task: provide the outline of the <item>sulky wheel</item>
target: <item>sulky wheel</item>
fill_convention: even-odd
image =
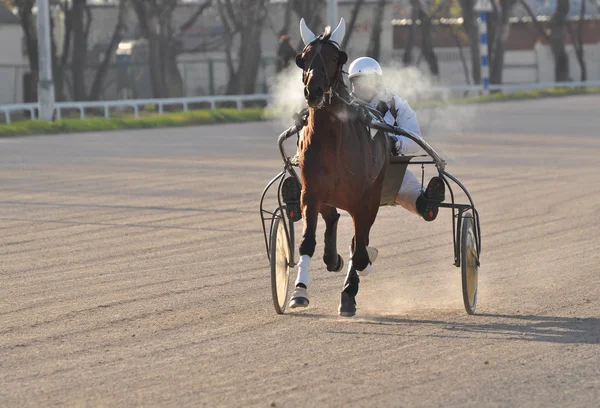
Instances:
[[[291,242],[288,242],[284,225],[288,219],[279,211],[279,216],[275,218],[271,231],[270,242],[271,283],[273,303],[277,314],[284,314],[292,289],[290,283],[290,253],[293,249],[294,241],[294,231],[292,222],[288,223],[288,230]]]
[[[471,214],[467,212],[462,219],[462,226],[460,248],[461,246],[461,264],[462,288],[464,305],[466,310],[469,315],[475,314],[477,300],[478,280],[478,261],[476,237],[474,229],[474,220]]]

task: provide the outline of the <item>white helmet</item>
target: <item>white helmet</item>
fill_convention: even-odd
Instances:
[[[375,74],[382,78],[382,70],[379,64],[375,59],[368,57],[360,57],[352,62],[349,68],[349,79],[360,76]]]

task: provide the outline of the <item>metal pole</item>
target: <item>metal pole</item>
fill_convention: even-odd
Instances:
[[[480,11],[479,27],[480,37],[480,45],[481,67],[481,72],[483,92],[484,96],[489,94],[489,61],[488,52],[487,29],[487,18],[486,11]]]
[[[39,70],[38,96],[39,110],[39,116],[41,120],[52,121],[55,103],[55,98],[52,67],[51,39],[50,34],[50,17],[48,0],[37,0],[38,16],[38,48]]]
[[[337,25],[338,21],[338,7],[337,0],[328,0],[328,23],[333,31]]]

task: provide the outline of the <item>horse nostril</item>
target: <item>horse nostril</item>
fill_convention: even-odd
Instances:
[[[323,96],[323,89],[320,88],[315,91],[315,97],[319,98]]]

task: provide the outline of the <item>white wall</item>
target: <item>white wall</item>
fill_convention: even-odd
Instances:
[[[555,77],[554,72],[554,61],[550,47],[536,44],[536,52],[540,60],[540,72],[541,82],[553,82]],[[587,77],[588,80],[600,80],[600,44],[594,45],[586,45],[584,49],[584,57],[586,61]],[[575,81],[581,80],[581,70],[573,46],[567,46],[567,53],[569,57],[569,67],[570,77]]]
[[[20,25],[0,25],[0,104],[10,104],[22,102],[22,76],[25,72],[21,69],[17,69],[12,66],[24,64],[21,46],[22,33]],[[8,68],[4,65],[10,65]]]
[[[503,73],[503,83],[508,84],[544,82],[554,82],[554,61],[550,47],[538,44],[533,51],[508,51],[505,55],[505,67]],[[467,83],[462,62],[460,61],[458,48],[438,48],[436,52],[440,69],[440,80],[442,84],[451,85],[449,84],[462,85]],[[587,69],[588,80],[600,80],[600,44],[592,45],[587,44],[584,50]],[[570,76],[575,81],[580,81],[580,69],[573,46],[567,46],[570,64]],[[467,64],[467,68],[471,76],[471,66],[470,53],[468,49],[462,48]],[[395,60],[402,61],[403,49],[398,49],[391,55]],[[428,67],[423,59],[418,67],[424,74],[429,75]],[[415,55],[419,56],[420,50],[415,48]]]

